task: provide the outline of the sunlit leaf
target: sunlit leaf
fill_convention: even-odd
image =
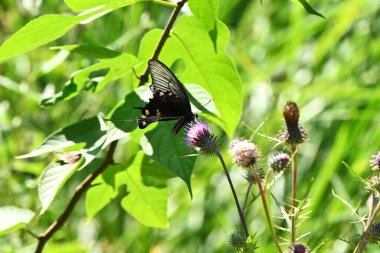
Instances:
[[[66,182],[74,173],[81,163],[67,164],[61,164],[55,162],[51,164],[43,171],[40,182],[38,186],[38,194],[42,207],[40,214],[44,213],[48,208],[62,187]]]
[[[92,219],[95,215],[107,205],[118,195],[119,187],[123,184],[125,184],[125,179],[127,175],[125,170],[123,166],[117,164],[108,167],[101,175],[94,180],[91,187],[87,190],[86,197],[86,209],[88,220]]]
[[[33,211],[26,209],[22,209],[17,207],[11,206],[2,206],[4,207],[0,207],[0,235],[3,235],[22,228],[31,221],[35,214]]]
[[[69,8],[75,11],[83,11],[97,7],[102,7],[107,6],[115,8],[116,6],[120,6],[120,5],[124,6],[143,1],[144,0],[92,0],[88,1],[78,0],[64,0],[64,1]]]
[[[315,15],[320,17],[325,18],[322,14],[318,12],[305,0],[292,0],[293,2],[298,3],[303,6],[304,9],[310,14]]]
[[[105,139],[101,138],[106,134],[106,130],[103,124],[98,117],[94,117],[89,119],[84,120],[62,129],[54,133],[45,139],[43,143],[37,148],[31,152],[27,154],[16,157],[19,158],[28,158],[38,156],[43,154],[60,150],[78,144],[83,144],[82,147],[88,150],[92,150],[102,145]]]
[[[131,166],[126,169],[127,175],[125,180],[127,184],[128,195],[122,199],[121,203],[124,209],[144,225],[152,227],[159,227],[164,228],[168,227],[167,210],[167,204],[168,192],[167,188],[163,186],[159,187],[145,185],[141,176],[141,167],[144,157],[144,152],[138,152]]]
[[[191,184],[190,180],[192,172],[195,163],[196,157],[187,155],[194,153],[192,150],[185,146],[183,138],[180,137],[181,133],[178,134],[178,136],[173,136],[171,132],[174,123],[164,122],[160,122],[157,127],[153,130],[146,133],[145,135],[147,142],[141,145],[147,146],[148,145],[151,150],[151,155],[154,160],[160,165],[165,168],[179,177],[187,184],[191,196],[192,195]],[[147,147],[142,148],[146,151]]]

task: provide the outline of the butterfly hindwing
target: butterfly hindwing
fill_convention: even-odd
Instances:
[[[158,121],[178,120],[173,128],[172,133],[176,135],[185,124],[190,122],[195,119],[196,115],[192,113],[190,103],[184,87],[179,81],[169,68],[159,61],[155,60],[149,60],[149,68],[152,78],[152,84],[149,86],[153,94],[148,103],[143,107],[135,107],[141,110],[142,114],[146,117],[138,119],[139,128],[145,128],[152,123]]]

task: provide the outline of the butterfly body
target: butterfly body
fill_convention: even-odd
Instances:
[[[140,129],[146,128],[148,126],[152,123],[158,121],[163,121],[178,120],[172,130],[172,134],[177,134],[184,125],[196,119],[197,115],[192,112],[190,103],[184,87],[171,71],[171,70],[158,60],[149,60],[149,68],[152,78],[152,84],[149,86],[153,94],[148,103],[143,107],[134,107],[141,110],[141,113],[146,117],[137,119],[138,124]]]

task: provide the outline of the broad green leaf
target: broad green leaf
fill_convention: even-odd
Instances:
[[[54,14],[45,15],[33,20],[27,24],[14,34],[6,41],[0,46],[0,62],[4,60],[12,57],[26,52],[36,48],[47,43],[56,39],[62,36],[71,29],[82,20],[80,17],[74,16],[70,16]]]
[[[294,2],[299,4],[310,14],[315,15],[321,17],[325,19],[325,18],[322,14],[318,12],[313,8],[312,7],[306,0],[291,0]]]
[[[170,67],[173,62],[179,59],[183,60],[186,66],[186,70],[183,74],[179,74],[179,79],[184,83],[191,83],[199,85],[205,89],[211,96],[220,115],[220,119],[216,123],[220,125],[226,132],[230,138],[232,138],[236,127],[239,122],[242,112],[242,100],[241,81],[237,72],[235,65],[225,51],[227,45],[229,34],[228,30],[223,23],[217,21],[217,38],[216,51],[213,43],[208,34],[207,28],[204,25],[201,20],[195,17],[182,16],[177,22],[172,35],[164,46],[159,59]],[[139,59],[146,62],[153,52],[152,46],[157,44],[162,32],[156,29],[146,34],[140,46]]]
[[[105,140],[103,137],[106,133],[106,130],[103,122],[97,117],[93,117],[76,123],[54,133],[45,139],[43,143],[37,148],[31,152],[27,154],[16,157],[19,158],[28,158],[38,156],[43,154],[60,150],[78,144],[83,144],[82,147],[87,150],[93,150],[101,146]]]
[[[110,6],[114,8],[117,6],[123,6],[132,4],[143,1],[148,1],[146,0],[64,0],[64,1],[69,8],[75,11],[83,11],[97,7],[99,7]]]
[[[168,191],[166,187],[158,187],[148,186],[143,183],[141,172],[141,167],[144,157],[144,153],[140,151],[137,154],[131,166],[126,169],[127,175],[125,179],[127,185],[128,195],[122,199],[121,203],[123,208],[140,222],[146,226],[153,227],[168,228],[167,208]]]
[[[31,21],[14,34],[0,46],[0,62],[17,55],[22,54],[48,43],[62,36],[79,23],[87,23],[108,13],[116,9],[121,8],[134,3],[142,1],[142,0],[118,0],[113,1],[106,1],[107,3],[103,4],[105,1],[99,1],[101,5],[97,8],[93,9],[90,11],[73,16],[54,14],[45,15],[37,18]],[[80,1],[92,6],[98,6],[98,4],[90,4],[94,1]],[[79,1],[73,1],[71,2],[79,3]]]
[[[91,187],[87,190],[86,197],[86,209],[88,220],[92,219],[96,214],[112,201],[118,194],[120,185],[125,184],[126,173],[125,169],[120,165],[112,165],[107,168],[101,175],[94,180]]]
[[[118,128],[125,132],[130,132],[134,130],[137,126],[136,119],[141,116],[141,111],[133,107],[140,106],[144,106],[144,100],[147,101],[151,94],[148,88],[143,86],[136,89],[127,95],[124,103],[119,106],[114,112],[111,117],[111,122]]]
[[[33,211],[26,209],[22,209],[17,207],[11,206],[2,206],[4,207],[0,207],[0,235],[3,235],[22,228],[31,221],[35,214]]]
[[[81,45],[75,44],[73,45],[68,45],[51,47],[51,49],[56,50],[64,50],[69,51],[73,53],[77,53],[85,56],[99,59],[106,58],[112,58],[117,56],[121,54],[121,52],[112,50],[104,47],[99,47],[91,45]]]
[[[106,84],[126,76],[132,74],[132,68],[138,63],[136,57],[130,54],[120,54],[110,58],[100,59],[98,63],[85,68],[74,73],[70,80],[65,85],[62,91],[50,97],[44,99],[40,102],[44,106],[49,106],[63,100],[68,100],[78,95],[82,90],[90,90],[98,92],[104,88]],[[104,49],[102,53],[106,53]]]
[[[194,0],[189,0],[188,3],[189,7],[192,12],[196,17],[200,18],[205,25],[207,29],[207,30],[211,30],[215,29],[215,28],[217,17],[218,0],[208,0],[204,1]]]
[[[67,181],[75,172],[81,164],[80,162],[75,163],[71,164],[62,164],[55,162],[52,163],[43,171],[40,182],[38,186],[38,194],[42,207],[40,214],[43,214],[48,208],[62,187]]]
[[[176,175],[182,179],[187,185],[191,196],[192,196],[191,184],[190,180],[195,162],[196,158],[193,156],[187,156],[193,154],[192,150],[187,147],[184,142],[183,138],[180,132],[176,137],[171,134],[174,123],[164,122],[160,122],[156,128],[148,132],[144,135],[146,138],[146,142],[142,143],[144,151],[151,149],[148,153],[151,153],[152,158],[160,165]],[[145,140],[143,137],[142,140]]]

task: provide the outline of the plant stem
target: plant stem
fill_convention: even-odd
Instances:
[[[181,9],[187,1],[188,0],[182,0],[177,3],[176,7],[173,11],[164,29],[164,31],[156,48],[152,57],[152,59],[157,59],[166,41],[169,37],[170,32],[179,13]],[[140,86],[144,85],[148,80],[149,72],[149,68],[146,68],[145,72],[140,76],[140,80],[139,85]]]
[[[244,204],[243,205],[243,210],[242,208],[244,216],[245,216],[246,205],[247,205],[249,194],[253,184],[253,182],[249,182],[249,183],[245,196]]]
[[[265,191],[262,185],[258,174],[255,166],[252,166],[252,171],[256,180],[260,193],[262,202],[264,209],[266,218],[268,225],[269,228],[272,235],[272,237],[276,247],[277,247],[278,252],[282,253],[281,247],[280,246],[276,235],[274,229],[269,212],[269,209],[267,204],[266,195]]]
[[[297,204],[297,198],[296,194],[297,190],[297,162],[296,157],[297,149],[298,149],[296,145],[292,145],[291,147],[292,155],[291,160],[292,158],[292,199],[291,212],[290,210],[291,216],[291,241],[292,245],[294,245],[296,240],[295,241],[296,235],[296,217],[295,213]]]
[[[233,195],[235,202],[239,215],[243,228],[246,238],[250,237],[249,236],[249,233],[247,228],[245,218],[242,210],[239,203],[234,187],[232,181],[230,177],[226,166],[222,156],[219,150],[218,151],[217,149],[216,154],[220,160],[225,173],[227,178]]]
[[[113,157],[118,140],[111,142],[110,147],[108,151],[105,159],[99,168],[85,178],[82,182],[77,188],[75,192],[68,205],[62,214],[52,223],[50,227],[43,232],[38,238],[38,244],[35,253],[41,253],[46,243],[53,235],[57,231],[65,224],[70,215],[80,198],[93,181],[111,164],[113,163]]]
[[[361,238],[359,242],[355,248],[353,252],[353,253],[362,252],[364,251],[365,244],[364,244],[366,240],[365,238],[366,238],[373,223],[373,222],[380,210],[380,202],[378,203],[377,203],[376,207],[369,219],[368,219],[365,227],[362,234]]]

